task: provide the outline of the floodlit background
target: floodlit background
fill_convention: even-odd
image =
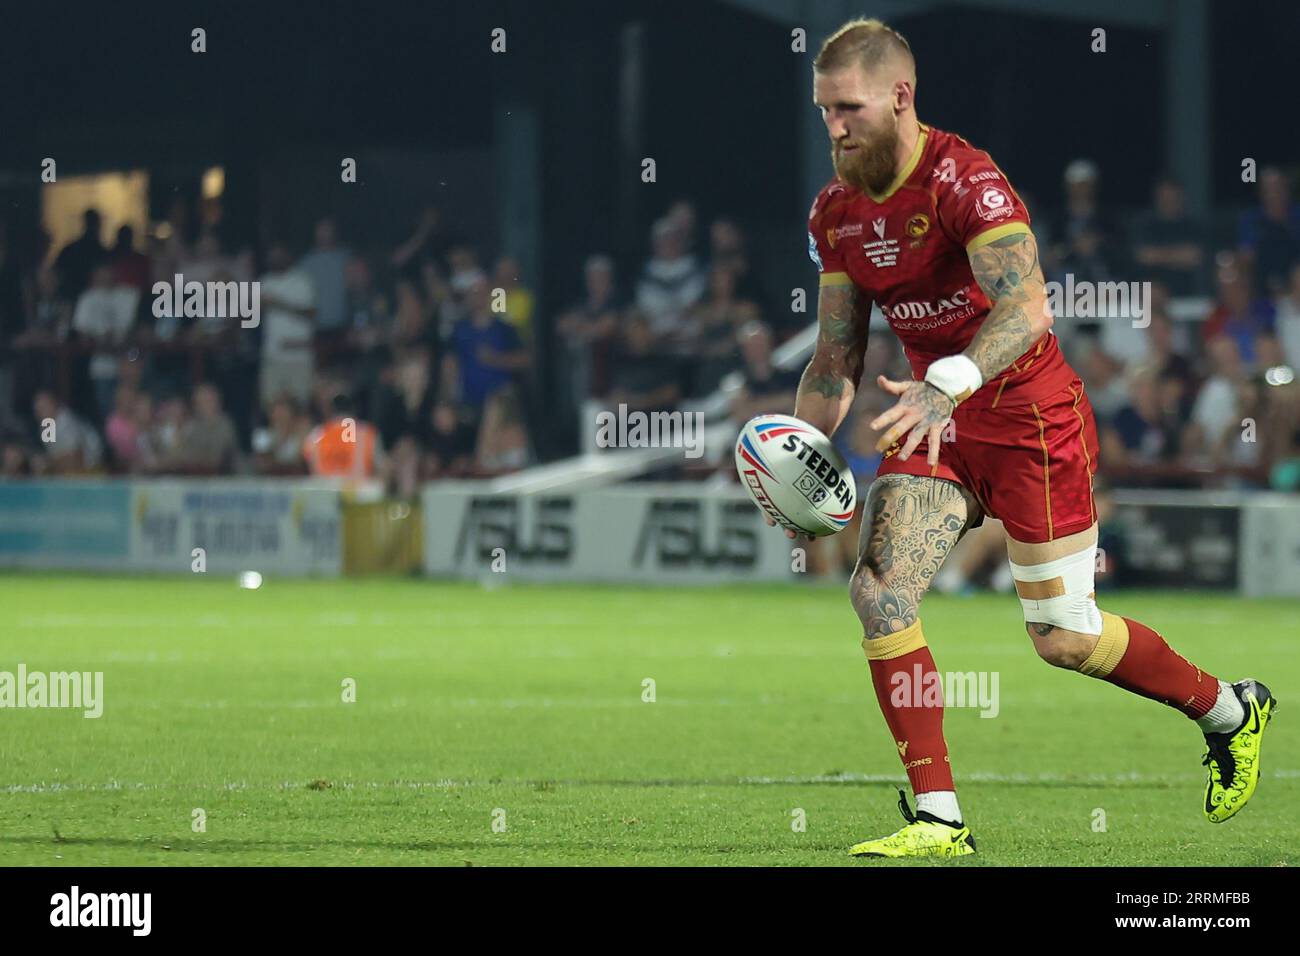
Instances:
[[[0,567],[0,666],[103,671],[105,717],[0,711],[0,858],[167,863],[173,845],[210,862],[590,862],[712,862],[817,861],[856,838],[868,796],[879,825],[900,772],[860,669],[859,626],[841,590],[856,557],[857,529],[799,548],[766,526],[735,480],[731,448],[740,425],[755,413],[789,412],[813,339],[817,273],[807,254],[807,207],[832,174],[826,132],[811,99],[811,61],[824,37],[851,16],[880,16],[908,37],[918,62],[918,118],[989,151],[1028,204],[1049,281],[1150,283],[1151,309],[1056,320],[1063,351],[1086,382],[1101,433],[1099,590],[1142,589],[1106,602],[1147,609],[1181,652],[1286,693],[1300,558],[1300,155],[1293,4],[1210,0],[1007,0],[854,4],[805,0],[373,3],[325,0],[307,5],[141,3],[7,9],[0,43]],[[1079,741],[1078,713],[1094,713],[1107,690],[1042,667],[1028,647],[1014,596],[1007,570],[1000,525],[990,521],[951,557],[926,608],[940,665],[1003,673],[1000,722],[954,711],[951,736],[978,809],[1029,810],[1044,829],[1078,814],[1077,838],[995,833],[1015,862],[1118,861],[1089,840],[1088,813],[1104,804],[1141,835],[1122,862],[1185,862],[1172,798],[1198,813],[1198,754],[1126,736],[1143,705],[1116,696],[1094,726],[1130,742]],[[1296,746],[1282,737],[1258,810],[1278,828],[1203,839],[1196,862],[1266,863],[1295,808]],[[704,449],[603,447],[598,422],[621,411],[698,414]],[[879,461],[867,423],[886,403],[869,384],[836,437],[864,494]],[[256,318],[209,307],[170,314],[188,282],[259,293]],[[909,375],[894,337],[877,313],[863,381]],[[808,809],[812,844],[765,843],[769,816],[784,841],[796,807]],[[190,813],[225,803],[223,828],[201,834]],[[502,807],[516,830],[489,828]]]

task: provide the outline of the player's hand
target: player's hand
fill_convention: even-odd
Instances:
[[[956,404],[941,391],[928,383],[914,381],[904,382],[890,380],[881,375],[876,379],[879,387],[900,399],[894,406],[877,417],[870,424],[872,430],[883,433],[876,443],[876,450],[883,452],[904,435],[908,437],[898,455],[900,461],[906,461],[922,440],[926,439],[928,443],[927,461],[932,466],[938,464],[942,430],[951,417]]]
[[[764,512],[763,517],[769,526],[775,527],[776,523],[772,517]],[[796,532],[785,528],[785,533],[787,537],[793,540],[797,538]]]

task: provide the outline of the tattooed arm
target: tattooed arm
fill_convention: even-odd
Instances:
[[[1038,248],[1032,233],[1024,232],[1006,236],[972,250],[969,255],[972,272],[980,287],[994,305],[963,354],[974,362],[986,383],[1000,374],[1044,335],[1053,324],[1047,301],[1044,278],[1039,261]]]
[[[818,311],[818,336],[813,356],[802,377],[796,396],[795,415],[830,436],[844,420],[853,401],[863,370],[872,301],[846,278],[843,283],[822,285],[819,290]]]
[[[968,396],[973,388],[997,376],[1033,345],[1052,325],[1035,238],[1028,231],[1005,236],[969,251],[973,276],[993,305],[984,322],[961,357],[947,357],[932,364],[924,382],[893,382],[880,377],[879,386],[900,399],[895,406],[870,423],[874,430],[886,429],[876,444],[881,452],[906,435],[898,459],[905,461],[924,438],[927,442],[929,464],[937,464],[942,430],[959,401]],[[953,369],[953,363],[963,363],[968,372]],[[947,375],[940,375],[940,368],[948,364]]]

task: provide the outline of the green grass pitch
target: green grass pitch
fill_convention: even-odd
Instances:
[[[0,671],[102,670],[106,707],[97,721],[70,710],[0,710],[0,865],[591,865],[896,865],[847,857],[849,844],[897,830],[901,764],[874,697],[845,588],[811,585],[682,589],[458,585],[411,580],[292,581],[270,577],[260,590],[240,590],[231,576],[114,577],[22,574],[0,575]],[[1177,712],[1038,660],[1013,597],[929,598],[922,615],[939,670],[998,672],[1001,712],[984,719],[975,708],[948,709],[945,724],[963,809],[979,844],[979,855],[947,865],[1285,865],[1300,862],[1293,839],[1300,794],[1300,685],[1295,602],[1245,600],[1226,596],[1128,593],[1110,596],[1104,606],[1150,623],[1199,666],[1232,680],[1251,675],[1269,683],[1282,704],[1263,750],[1263,778],[1251,806],[1223,826],[1203,818],[1202,738]],[[347,678],[356,681],[356,702],[342,700]]]

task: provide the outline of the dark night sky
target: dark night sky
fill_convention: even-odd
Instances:
[[[472,2],[389,3],[340,0],[290,4],[225,2],[31,5],[8,9],[0,41],[0,170],[31,175],[44,155],[57,155],[62,172],[203,161],[215,155],[257,157],[283,147],[351,145],[419,149],[490,147],[493,138],[492,107],[504,94],[533,100],[541,112],[548,238],[574,242],[574,256],[618,240],[629,224],[611,224],[609,206],[625,171],[617,166],[616,41],[621,24],[653,11],[648,37],[647,152],[660,161],[662,190],[635,210],[634,236],[678,194],[694,195],[705,213],[742,211],[759,224],[802,231],[791,212],[805,208],[794,110],[807,91],[807,62],[767,53],[787,40],[789,26],[764,21],[727,5],[683,2]],[[1020,187],[1052,206],[1066,160],[1086,153],[1101,162],[1109,199],[1127,205],[1142,203],[1164,162],[1162,36],[1112,27],[1107,58],[1090,56],[1076,38],[1088,29],[1077,22],[958,8],[899,21],[919,54],[921,118],[952,129],[991,151]],[[1300,159],[1294,55],[1300,4],[1225,1],[1212,4],[1212,158],[1216,199],[1244,203],[1251,195],[1235,173],[1244,154],[1294,167]],[[510,56],[493,57],[487,35],[498,24],[509,29]],[[208,29],[208,54],[190,53],[189,29],[198,24]],[[590,89],[575,97],[573,64],[582,62]]]

